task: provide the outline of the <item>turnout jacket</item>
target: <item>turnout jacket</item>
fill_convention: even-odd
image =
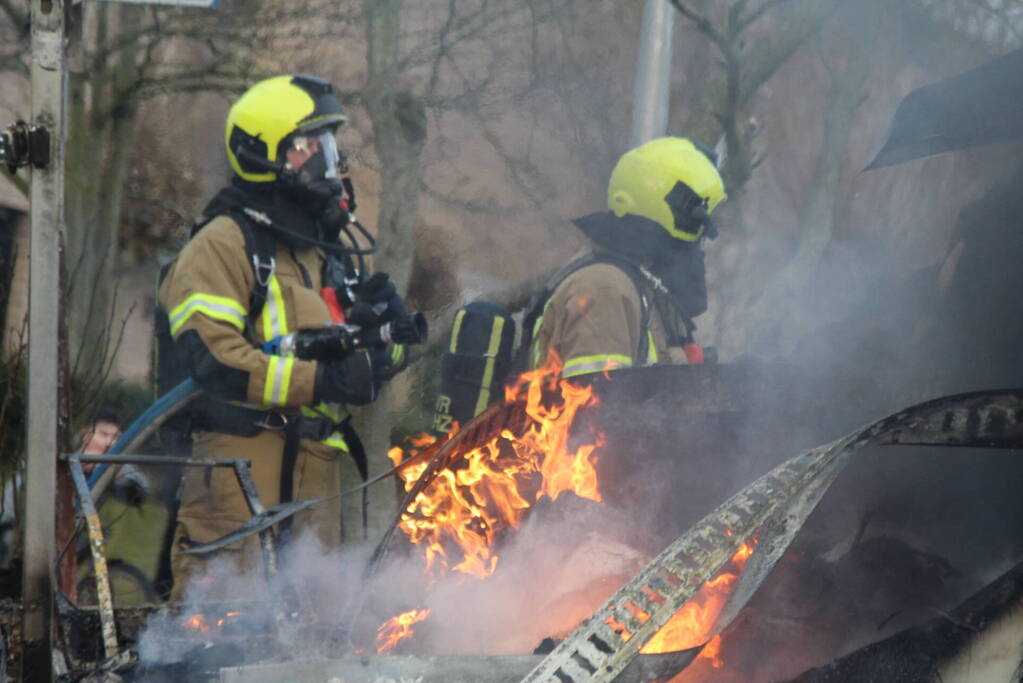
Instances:
[[[322,326],[330,321],[330,313],[319,294],[324,256],[314,248],[289,248],[278,241],[275,256],[275,267],[267,285],[265,304],[246,338],[247,316],[256,276],[246,251],[244,236],[235,220],[222,214],[203,227],[184,247],[160,287],[159,300],[169,316],[171,333],[180,349],[187,355],[198,382],[219,398],[263,410],[291,412],[301,406],[312,406],[317,362],[268,355],[259,348],[264,342],[297,329]]]
[[[555,351],[563,363],[562,376],[567,377],[641,365],[687,363],[681,347],[669,347],[663,321],[653,301],[648,300],[649,322],[647,330],[641,329],[644,306],[643,299],[647,294],[638,290],[632,278],[620,268],[610,263],[597,262],[574,271],[558,284],[544,306],[542,315],[536,323],[530,360],[533,368],[544,364],[549,350]]]

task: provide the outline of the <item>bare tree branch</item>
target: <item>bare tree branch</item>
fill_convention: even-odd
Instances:
[[[739,31],[744,31],[748,28],[768,12],[776,7],[794,0],[766,0],[749,14],[739,19],[738,24]]]
[[[681,15],[692,23],[695,29],[709,38],[714,44],[720,48],[727,42],[724,36],[714,25],[708,18],[694,10],[681,0],[671,0],[672,4]]]
[[[18,28],[20,33],[27,35],[28,31],[29,21],[28,8],[21,10],[12,3],[11,0],[0,0],[0,10],[5,14],[10,25]]]
[[[779,30],[773,31],[744,58],[748,68],[744,72],[741,85],[739,104],[746,104],[753,93],[771,77],[799,48],[812,35],[817,32],[825,21],[839,8],[841,3],[837,0],[812,0],[802,3],[804,8],[797,8],[780,23]]]

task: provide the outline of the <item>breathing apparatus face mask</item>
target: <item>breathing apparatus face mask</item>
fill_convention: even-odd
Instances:
[[[283,151],[284,167],[280,175],[281,185],[297,199],[308,204],[309,214],[314,215],[320,213],[328,199],[343,192],[341,180],[341,156],[332,130],[322,130],[317,133],[294,135],[287,140]]]
[[[315,247],[326,251],[351,255],[359,259],[376,251],[376,239],[354,218],[355,204],[354,187],[348,175],[347,157],[338,147],[332,129],[322,128],[317,131],[293,135],[285,139],[279,150],[272,204],[267,210],[272,231],[285,243],[297,247]]]
[[[285,162],[280,177],[282,187],[292,200],[301,206],[308,217],[317,223],[319,233],[316,238],[323,243],[335,243],[351,221],[355,207],[354,188],[347,174],[349,170],[346,156],[338,147],[333,130],[325,129],[289,138],[282,154]]]

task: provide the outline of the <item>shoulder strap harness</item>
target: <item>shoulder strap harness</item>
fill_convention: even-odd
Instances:
[[[252,329],[258,319],[266,300],[268,287],[275,271],[276,239],[266,230],[257,229],[252,223],[257,222],[270,221],[266,215],[247,208],[239,207],[223,212],[236,222],[243,236],[247,258],[253,269],[255,283],[250,296],[247,318],[248,329]],[[190,235],[192,237],[217,216],[202,216],[192,228]]]
[[[528,354],[533,340],[534,329],[543,312],[546,303],[563,281],[580,269],[599,263],[607,263],[617,267],[630,277],[639,295],[641,306],[640,337],[636,356],[639,364],[645,365],[649,357],[648,333],[651,316],[651,308],[648,294],[654,287],[651,277],[667,293],[662,284],[648,272],[630,261],[610,252],[594,252],[582,256],[568,263],[554,273],[542,291],[532,297],[527,305],[523,326],[522,352]]]

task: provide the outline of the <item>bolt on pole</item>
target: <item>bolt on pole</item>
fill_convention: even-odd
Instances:
[[[672,39],[675,9],[667,0],[646,0],[643,14],[635,82],[630,147],[636,147],[654,138],[665,135],[667,129],[669,102],[669,91],[672,51]]]
[[[58,447],[58,393],[59,371],[60,249],[64,220],[64,104],[66,65],[66,6],[71,0],[31,0],[31,42],[32,124],[49,128],[49,164],[44,168],[32,168],[30,200],[28,397],[25,482],[22,634],[25,647],[22,660],[21,681],[53,682],[54,620],[56,470]]]

